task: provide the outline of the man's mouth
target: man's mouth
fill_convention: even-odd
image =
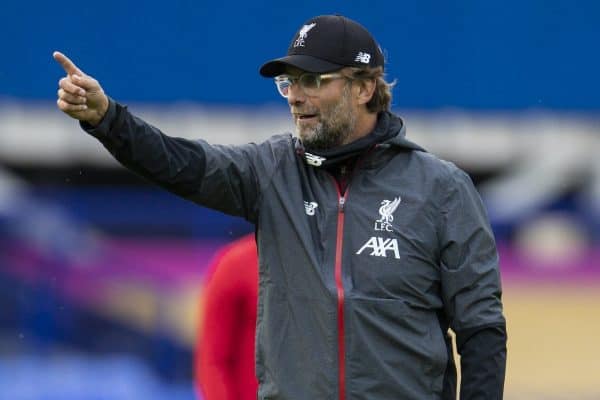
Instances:
[[[298,121],[309,121],[315,119],[317,116],[317,114],[296,114],[296,117]]]

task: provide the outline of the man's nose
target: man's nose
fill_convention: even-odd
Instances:
[[[294,83],[288,87],[288,94],[287,101],[288,99],[288,104],[291,105],[302,103],[306,100],[306,96],[303,90],[298,83]]]

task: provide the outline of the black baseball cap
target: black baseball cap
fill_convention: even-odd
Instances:
[[[292,66],[308,72],[319,73],[324,73],[338,70],[344,67],[384,67],[384,59],[381,49],[369,31],[357,22],[340,15],[324,15],[312,18],[305,22],[303,26],[298,30],[289,46],[286,56],[269,61],[260,67],[260,74],[265,77],[274,77],[284,73],[286,66]]]

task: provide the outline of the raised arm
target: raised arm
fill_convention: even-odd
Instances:
[[[68,75],[60,79],[57,104],[59,109],[71,117],[78,120],[85,131],[100,141],[111,154],[124,166],[152,182],[182,197],[204,206],[230,214],[243,217],[252,222],[256,221],[262,189],[268,186],[271,178],[277,170],[278,159],[290,148],[291,138],[237,146],[212,145],[202,140],[192,140],[166,135],[159,129],[130,113],[127,107],[116,102],[106,95],[97,80],[86,74],[62,53],[55,52],[53,56]]]

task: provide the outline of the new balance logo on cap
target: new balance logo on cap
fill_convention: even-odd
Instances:
[[[355,60],[356,62],[360,62],[365,64],[369,64],[371,56],[370,54],[362,52],[359,52],[356,57]]]

